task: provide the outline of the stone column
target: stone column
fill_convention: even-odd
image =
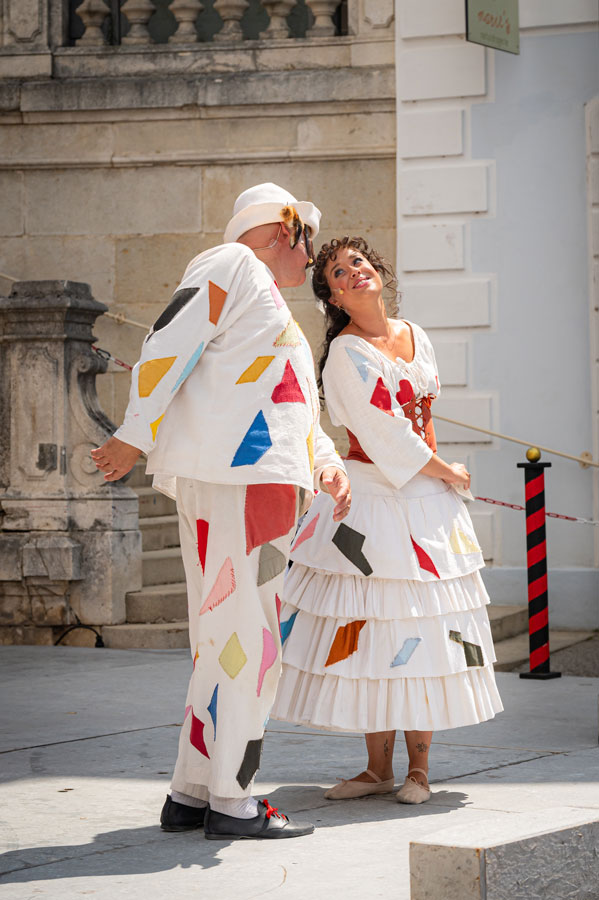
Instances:
[[[106,365],[91,349],[93,323],[107,308],[93,299],[88,285],[70,281],[16,282],[9,297],[0,297],[0,379],[3,386],[0,404],[0,642],[50,642],[75,620],[94,625],[122,623],[125,619],[125,593],[141,588],[141,538],[138,526],[138,502],[135,493],[123,484],[106,484],[90,458],[90,450],[102,443],[115,428],[99,408],[95,384],[96,375],[105,371]]]

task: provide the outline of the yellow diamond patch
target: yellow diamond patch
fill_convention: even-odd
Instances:
[[[241,645],[236,632],[234,632],[229,639],[219,657],[219,661],[226,674],[233,679],[236,677],[247,662],[247,657]]]
[[[476,544],[460,529],[459,529],[455,523],[450,536],[450,545],[454,553],[459,554],[465,554],[479,552],[481,548]]]
[[[237,381],[236,384],[256,382],[275,358],[274,356],[259,356],[254,361],[242,374]]]

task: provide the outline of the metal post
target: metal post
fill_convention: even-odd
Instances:
[[[560,677],[561,673],[550,670],[546,539],[545,516],[544,470],[552,465],[548,462],[539,462],[541,454],[537,448],[530,448],[526,455],[529,462],[516,464],[518,468],[523,468],[525,477],[525,494],[528,589],[530,672],[520,674],[521,678],[546,680],[552,678]]]

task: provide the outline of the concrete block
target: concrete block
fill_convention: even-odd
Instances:
[[[167,549],[145,551],[142,556],[142,580],[143,586],[179,583],[185,580],[185,575],[180,547],[172,547]]]
[[[394,18],[394,7],[393,0],[362,0],[362,8],[364,21],[374,28],[387,28],[392,22]]]
[[[408,318],[412,318],[424,328],[457,328],[487,326],[491,325],[491,316],[490,279],[440,281],[436,282],[405,279],[402,285],[405,313]]]
[[[599,880],[599,859],[596,848],[599,837],[599,824],[596,811],[559,807],[530,813],[512,814],[507,822],[502,818],[494,823],[479,823],[474,836],[471,826],[460,826],[440,832],[424,841],[410,844],[410,862],[411,900],[533,900],[593,900]]]
[[[388,187],[395,181],[395,159],[360,160],[359,167],[360,189],[356,191],[347,189],[357,175],[356,161],[310,161],[261,165],[251,164],[232,167],[205,167],[203,178],[203,215],[204,231],[222,233],[227,222],[236,196],[250,185],[266,180],[272,180],[287,187],[298,199],[311,199],[324,211],[324,228],[334,227],[337,234],[350,232],[354,234],[376,222],[377,228],[393,228],[395,224],[395,192]]]
[[[200,172],[191,167],[166,167],[132,169],[104,169],[26,172],[27,232],[33,234],[151,234],[157,232],[184,233],[200,229]]]
[[[106,624],[119,623],[125,621],[125,597],[127,593],[141,588],[141,535],[139,531],[88,531],[72,533],[83,548],[81,565],[86,577],[85,582],[74,582],[71,591],[71,605],[82,622],[92,624]]]
[[[52,56],[50,52],[40,53],[29,53],[12,54],[0,56],[0,78],[13,79],[39,78],[52,77]]]
[[[142,535],[142,550],[157,550],[179,545],[179,537],[178,516],[155,517],[150,517],[140,521],[140,528]]]
[[[395,144],[395,115],[391,112],[372,112],[368,113],[307,117],[299,119],[297,126],[297,149],[328,149],[332,147],[344,147],[351,145],[352,150],[364,147],[380,147],[393,148]]]
[[[593,248],[599,248],[599,208],[593,208],[591,215],[591,239]]]
[[[19,536],[7,534],[0,534],[0,582],[20,582],[22,573],[21,564],[21,550],[23,542],[23,536]]]
[[[333,69],[339,69],[350,65],[350,59],[351,45],[330,43],[319,45],[306,41],[301,45],[289,42],[289,46],[258,46],[252,54],[253,60],[252,68],[256,69],[260,72],[271,71],[283,72],[298,69],[318,69],[324,66]],[[238,51],[233,51],[231,55],[232,59],[231,71],[239,71]]]
[[[188,616],[187,593],[185,583],[175,583],[147,587],[137,592],[128,594],[126,599],[127,623],[179,622],[186,621]]]
[[[402,171],[400,178],[399,192],[402,211],[405,215],[422,215],[465,212],[479,212],[486,211],[488,207],[487,194],[487,166],[473,163],[468,165],[421,168],[407,168]]]
[[[126,624],[114,626],[105,626],[102,630],[102,634],[106,647],[116,649],[180,649],[189,647],[188,624],[183,623]]]
[[[560,0],[525,0],[520,5],[519,16],[520,28],[543,27],[549,26],[592,23],[599,21],[599,11],[594,0],[568,0],[567,4]]]
[[[166,234],[162,233],[143,237],[127,236],[115,240],[115,271],[114,302],[119,309],[126,310],[129,317],[150,325],[168,304],[182,277],[188,263],[194,256],[218,242],[197,233],[185,234]],[[155,306],[151,313],[141,307],[147,304]]]
[[[454,97],[480,96],[485,94],[486,86],[484,48],[475,44],[460,43],[444,46],[439,45],[410,50],[400,53],[397,71],[397,90],[399,99],[405,101]]]
[[[21,235],[24,231],[24,194],[23,173],[14,171],[2,171],[0,175],[0,196],[3,200],[0,204],[0,235],[4,236]]]
[[[106,304],[112,301],[114,285],[114,242],[112,237],[58,236],[33,236],[29,234],[18,238],[4,238],[0,243],[0,270],[22,280],[43,280],[66,279],[89,284],[95,299]]]
[[[590,132],[590,138],[591,152],[595,153],[599,152],[599,97],[589,101],[587,113]]]
[[[399,6],[399,28],[402,39],[411,38],[465,33],[465,6],[462,0],[405,0]]]
[[[0,645],[43,645],[50,646],[55,642],[53,627],[38,627],[31,625],[17,625],[15,626],[0,626]]]
[[[437,417],[442,415],[455,420],[487,429],[491,428],[491,398],[487,396],[473,396],[466,393],[454,394],[450,396],[443,392],[435,403],[434,414],[436,415],[435,424],[437,439],[442,443],[456,443],[461,444],[488,443],[492,441],[491,437],[480,432],[473,431],[463,427],[443,422]]]
[[[68,581],[82,579],[81,559],[82,549],[80,544],[65,535],[33,535],[22,548],[22,565],[24,577],[41,576],[53,580]]]
[[[47,166],[49,162],[68,163],[79,166],[85,163],[97,164],[102,162],[109,163],[113,152],[112,124],[108,123],[70,123],[68,127],[64,125],[29,123],[4,126],[0,131],[0,160],[3,165],[22,166],[41,164]]]
[[[143,487],[136,490],[139,498],[139,514],[140,518],[152,516],[163,516],[176,514],[176,502],[163,494],[156,491],[151,487]]]
[[[18,582],[11,585],[3,584],[0,588],[0,622],[1,626],[30,624],[32,620],[32,616],[31,599],[27,591],[26,587]],[[14,587],[15,591],[9,593],[10,587]]]
[[[439,373],[439,378],[442,386],[466,386],[468,379],[468,345],[465,341],[443,340],[435,339],[434,346]]]
[[[599,204],[599,157],[590,160],[590,166],[589,195],[590,197],[591,203]]]
[[[394,64],[394,44],[392,40],[377,42],[352,42],[350,45],[350,67],[367,67],[384,65],[391,66]]]
[[[429,271],[449,269],[464,269],[464,226],[460,225],[439,224],[406,226],[402,228],[400,236],[400,264],[403,271]]]
[[[491,510],[477,508],[483,504],[469,504],[468,507],[479,545],[481,546],[485,562],[490,563],[496,558],[496,548],[495,544],[496,528],[496,514]],[[442,457],[451,460],[452,456],[450,451],[449,456]],[[495,599],[491,597],[492,601]]]
[[[62,585],[35,585],[30,588],[31,592],[31,600],[32,620],[34,624],[42,626],[54,626],[71,624],[74,620],[69,604]]]
[[[397,137],[399,157],[406,158],[460,155],[463,151],[463,111],[459,109],[445,109],[447,110],[399,112],[397,118]]]
[[[37,81],[24,84],[21,89],[21,108],[23,112],[83,110],[117,110],[169,108],[179,108],[198,103],[198,85],[196,80],[183,77],[161,78],[150,78],[146,77],[92,79],[88,77]],[[115,55],[111,52],[106,58],[110,73],[114,65]],[[152,51],[154,63],[158,63],[159,55]],[[84,65],[88,65],[88,60],[84,58]]]

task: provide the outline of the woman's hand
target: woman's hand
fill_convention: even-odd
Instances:
[[[442,480],[449,484],[455,485],[466,489],[470,489],[470,474],[464,465],[458,462],[454,462],[448,465],[451,472],[446,474]]]

